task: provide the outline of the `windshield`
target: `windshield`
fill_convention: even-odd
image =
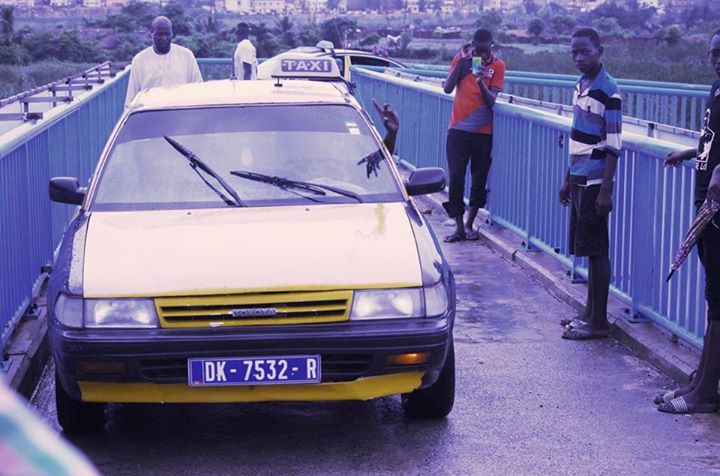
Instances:
[[[379,148],[381,147],[359,113],[353,107],[341,105],[266,105],[260,106],[203,108],[140,112],[130,116],[116,138],[96,186],[92,206],[96,210],[199,208],[225,207],[229,204],[199,176],[189,160],[168,142],[167,137],[180,144],[205,164],[235,191],[245,206],[311,205],[329,203],[358,203],[357,195],[364,202],[385,202],[403,200],[397,181]],[[323,195],[299,188],[285,187],[265,181],[248,180],[230,172],[239,170],[330,187]],[[368,160],[379,164],[372,173],[368,172]]]

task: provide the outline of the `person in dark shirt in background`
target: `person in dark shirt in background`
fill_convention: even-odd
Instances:
[[[716,412],[720,407],[718,399],[718,384],[720,380],[720,211],[706,227],[697,243],[699,256],[704,267],[706,280],[705,293],[707,304],[707,325],[699,365],[690,383],[680,389],[656,396],[655,401],[660,411],[677,414],[704,413]],[[698,148],[669,154],[665,160],[665,166],[677,166],[686,160],[696,158],[696,171],[695,204],[698,208],[707,198],[720,202],[720,80],[713,84],[707,103],[703,129]],[[711,38],[709,52],[709,60],[716,74],[720,78],[720,29]]]

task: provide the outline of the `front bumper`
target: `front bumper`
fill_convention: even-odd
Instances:
[[[363,400],[410,391],[430,385],[436,381],[445,361],[448,345],[451,341],[452,319],[448,316],[443,318],[299,325],[250,326],[239,328],[192,329],[139,329],[127,330],[105,329],[71,329],[50,325],[50,342],[60,382],[68,394],[79,400],[102,402],[205,402]],[[191,358],[301,355],[320,354],[322,363],[322,384],[190,388],[187,383],[187,360]],[[385,366],[387,354],[430,352],[433,356],[427,364],[407,366]],[[121,374],[81,373],[78,364],[82,362],[122,362],[126,370]]]

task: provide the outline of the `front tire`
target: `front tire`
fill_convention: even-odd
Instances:
[[[446,417],[453,409],[455,393],[455,367],[454,344],[451,342],[449,346],[445,363],[436,382],[427,388],[416,390],[408,394],[402,394],[402,405],[407,417],[417,419],[441,419]]]
[[[77,433],[96,432],[102,430],[105,424],[105,409],[106,405],[101,403],[89,403],[75,400],[64,390],[56,371],[55,380],[55,387],[57,414],[58,421],[63,430],[68,433]]]

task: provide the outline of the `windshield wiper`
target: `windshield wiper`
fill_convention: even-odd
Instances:
[[[231,186],[224,181],[221,176],[198,157],[190,150],[175,140],[167,136],[163,136],[168,143],[185,157],[189,160],[190,165],[198,175],[223,201],[229,205],[238,206],[246,206],[237,193]],[[209,182],[198,170],[199,169],[211,176],[232,196],[233,200],[229,198]]]
[[[352,198],[361,203],[363,202],[362,198],[356,193],[340,188],[335,187],[328,185],[310,182],[299,181],[276,176],[272,176],[259,173],[240,170],[234,170],[229,173],[246,179],[271,184],[283,189],[292,188],[304,190],[311,192],[317,195],[326,195],[325,190],[333,192],[337,194]]]

